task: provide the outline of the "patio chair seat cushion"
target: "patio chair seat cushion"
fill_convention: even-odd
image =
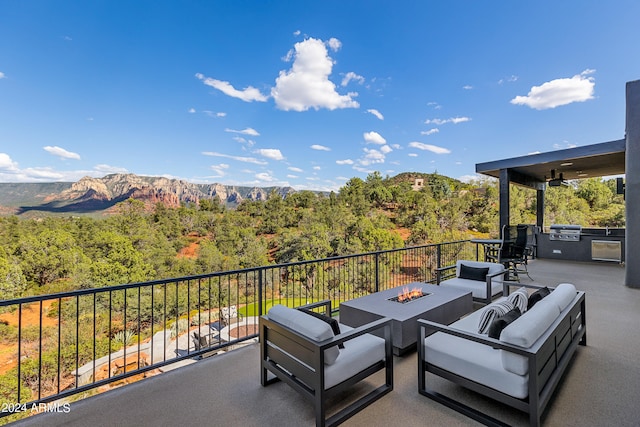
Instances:
[[[464,279],[456,277],[454,278],[448,279],[440,283],[440,286],[447,286],[466,291],[471,292],[474,298],[487,298],[486,293],[486,282],[481,282],[474,280]],[[492,296],[501,292],[503,288],[502,282],[500,282],[493,280],[491,286]]]
[[[340,356],[336,362],[329,366],[325,366],[325,389],[328,389],[355,375],[360,372],[365,368],[385,359],[385,339],[370,334],[365,334],[348,340],[344,349],[340,351]],[[354,329],[346,325],[340,324],[341,333],[347,332]]]
[[[272,307],[268,312],[267,317],[271,320],[280,324],[316,342],[321,342],[334,337],[334,334],[330,325],[326,322],[301,311],[278,304]],[[336,346],[324,350],[325,364],[330,365],[334,364],[340,354],[340,349]]]

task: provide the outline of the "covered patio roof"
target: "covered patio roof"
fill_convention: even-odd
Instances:
[[[544,183],[554,177],[559,178],[561,172],[564,179],[578,179],[625,174],[625,161],[626,139],[573,148],[554,151],[476,164],[476,172],[500,179],[500,170],[510,170],[512,174],[511,181],[515,183],[537,188],[537,184]]]

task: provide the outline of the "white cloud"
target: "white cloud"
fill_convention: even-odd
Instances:
[[[296,167],[288,167],[287,169],[293,172],[300,173],[304,172],[303,171],[303,169]]]
[[[0,79],[2,79],[6,77],[6,75],[2,72],[0,72]]]
[[[43,149],[53,155],[61,158],[70,159],[80,160],[80,155],[76,153],[68,151],[60,147],[56,146],[44,146]]]
[[[336,160],[336,164],[341,165],[350,165],[354,164],[354,161],[350,159],[346,159],[342,160]]]
[[[513,75],[506,79],[500,79],[498,82],[498,84],[502,85],[503,84],[506,82],[514,82],[518,80],[518,76]]]
[[[403,148],[398,144],[393,144],[390,146],[394,149],[399,150]]]
[[[418,157],[418,154],[414,153],[409,153],[408,156],[411,157]]]
[[[234,133],[236,133],[253,136],[258,136],[260,135],[255,129],[251,128],[247,128],[243,130],[236,130],[227,128],[226,127],[225,132]]]
[[[258,173],[254,176],[260,181],[267,182],[271,182],[275,181],[275,178],[270,174],[266,172],[260,172],[262,173]]]
[[[319,166],[315,166],[314,165],[313,170],[321,170],[321,167]]]
[[[195,113],[196,113],[196,112],[195,108],[191,108],[187,111],[192,114]]]
[[[287,174],[286,177],[291,179],[295,179],[300,177],[299,176],[291,174]]]
[[[374,109],[368,109],[367,112],[373,115],[379,119],[380,120],[384,120],[384,117],[378,110]]]
[[[271,95],[274,99],[277,107],[282,110],[305,111],[312,107],[316,110],[323,108],[331,110],[345,108],[358,108],[359,104],[353,99],[358,93],[349,93],[343,96],[336,92],[336,85],[329,78],[334,63],[331,57],[329,57],[326,45],[319,39],[309,38],[294,45],[294,51],[289,54],[287,59],[293,56],[294,60],[290,70],[280,72],[276,80],[276,86],[271,89]],[[335,51],[341,47],[339,40],[331,38],[327,44]]]
[[[594,98],[594,93],[595,79],[588,76],[596,71],[588,69],[579,74],[569,78],[565,78],[557,79],[546,82],[539,86],[533,86],[530,90],[527,96],[517,96],[510,101],[513,105],[525,105],[537,110],[548,109],[570,104],[576,102],[583,102]]]
[[[236,156],[215,152],[202,152],[202,154],[208,156],[228,158],[233,160],[261,165],[269,164],[267,162],[251,157]]]
[[[374,131],[370,131],[372,132],[366,132],[362,135],[367,143],[371,143],[375,144],[382,145],[386,143],[386,140],[381,135]]]
[[[332,150],[328,147],[322,145],[315,144],[310,146],[310,148],[314,150],[325,151],[330,151]]]
[[[393,151],[393,149],[388,145],[383,145],[380,149],[381,152],[386,155],[387,154]]]
[[[437,110],[442,108],[437,102],[431,101],[432,102],[428,102],[427,105],[432,107],[432,108]]]
[[[222,118],[226,116],[226,113],[222,112],[215,112],[208,110],[204,110],[203,113],[210,117],[215,118]]]
[[[370,149],[364,148],[365,156],[357,162],[363,166],[368,166],[372,164],[380,163],[384,163],[385,159],[385,154],[378,150],[374,149]]]
[[[421,135],[431,135],[439,132],[439,129],[437,128],[433,128],[427,131],[423,131],[422,130]]]
[[[7,171],[17,171],[18,169],[18,164],[12,160],[8,154],[4,153],[0,153],[0,170]]]
[[[123,173],[127,173],[128,171],[126,168],[108,165],[106,164],[99,164],[95,166],[94,165],[94,170],[100,173],[106,174]]]
[[[448,154],[452,152],[448,149],[441,147],[429,144],[425,144],[420,142],[415,142],[415,141],[409,143],[409,147],[427,151],[430,151],[436,154]]]
[[[348,72],[344,77],[340,85],[344,87],[348,85],[351,80],[355,81],[360,84],[363,84],[365,80],[364,77],[361,76],[353,72]]]
[[[278,149],[259,149],[255,151],[255,152],[265,157],[269,158],[273,160],[283,160],[285,159],[280,150]]]
[[[471,120],[469,117],[452,117],[454,118],[444,119],[427,119],[424,124],[430,124],[441,125],[449,123],[457,124],[467,122]]]
[[[330,38],[327,44],[334,52],[336,52],[340,49],[342,45],[341,41],[336,38]]]
[[[473,88],[474,87],[470,85],[467,85],[463,86],[463,89],[466,90],[472,90]]]
[[[211,165],[210,168],[211,169],[217,173],[218,177],[221,177],[226,175],[226,170],[229,169],[229,165],[227,164],[222,163],[218,165]]]
[[[242,90],[235,89],[229,82],[206,77],[201,73],[197,73],[195,76],[205,84],[218,90],[229,96],[240,99],[246,102],[258,101],[263,102],[267,101],[268,97],[264,95],[257,89],[251,86],[249,86]]]
[[[297,31],[294,31],[293,35],[295,36],[299,36],[301,33],[301,31],[299,30],[295,30]]]

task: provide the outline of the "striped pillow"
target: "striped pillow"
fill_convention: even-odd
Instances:
[[[520,309],[521,313],[524,313],[527,309],[529,295],[525,287],[521,287],[521,288],[515,291],[508,296],[507,301],[511,302],[514,306]]]
[[[515,307],[513,303],[509,301],[505,300],[506,301],[497,302],[490,305],[486,307],[481,316],[479,322],[478,329],[478,333],[483,334],[487,334],[492,321],[504,315]]]

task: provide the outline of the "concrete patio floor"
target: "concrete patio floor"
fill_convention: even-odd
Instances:
[[[95,396],[71,403],[69,413],[50,413],[37,415],[11,424],[17,426],[170,426],[181,425],[234,426],[293,426],[314,425],[314,413],[311,405],[285,384],[279,383],[264,388],[260,385],[259,348],[256,343],[246,347],[216,356]],[[546,426],[640,426],[640,290],[624,287],[624,266],[610,263],[582,263],[535,259],[528,266],[535,283],[552,286],[565,282],[574,283],[578,289],[586,292],[588,346],[579,347],[571,365],[542,420]],[[416,352],[394,359],[395,385],[393,391],[346,422],[344,426],[414,426],[419,425],[442,426],[472,426],[478,423],[418,394]],[[458,398],[475,407],[514,426],[528,425],[528,417],[524,414],[432,376],[429,383],[437,390]],[[522,283],[532,283],[525,276]]]

